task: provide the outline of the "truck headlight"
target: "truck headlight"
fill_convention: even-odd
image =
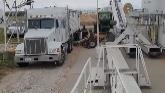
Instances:
[[[21,50],[16,50],[16,54],[22,54],[24,52]]]

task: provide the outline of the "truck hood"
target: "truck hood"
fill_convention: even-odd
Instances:
[[[26,33],[24,38],[45,38],[49,37],[49,34],[50,36],[53,32],[53,29],[29,29],[27,33]]]

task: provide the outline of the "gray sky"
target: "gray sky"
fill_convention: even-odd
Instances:
[[[70,8],[77,9],[82,9],[82,8],[84,9],[89,8],[87,9],[92,8],[96,8],[96,1],[98,0],[33,0],[35,1],[34,6],[35,8],[42,7],[47,7],[56,5],[57,6],[67,6],[67,4]],[[140,8],[141,6],[141,0],[121,0],[125,3],[126,2],[131,2],[135,8]],[[109,0],[99,0],[99,7],[103,7],[108,5],[109,4]],[[3,7],[2,0],[0,0],[0,8],[2,9]],[[7,0],[10,4],[11,6],[11,2],[15,0]],[[23,0],[18,0],[16,1],[20,2]]]

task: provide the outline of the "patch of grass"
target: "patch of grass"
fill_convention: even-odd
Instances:
[[[10,52],[5,52],[7,53],[0,53],[0,66],[10,67],[11,68],[15,66],[14,59],[14,53]]]
[[[1,27],[0,30],[0,44],[4,43],[4,31]]]
[[[0,79],[1,79],[8,74],[14,71],[15,67],[14,58],[14,53],[9,52],[11,53],[7,52],[5,53],[0,53]]]

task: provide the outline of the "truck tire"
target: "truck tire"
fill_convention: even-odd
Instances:
[[[73,50],[73,41],[70,42],[71,46],[71,53]]]
[[[61,59],[55,63],[59,66],[62,66],[64,64],[65,60],[65,56],[64,49],[61,54]]]
[[[16,64],[20,67],[26,67],[30,64],[28,63],[18,63]]]
[[[68,43],[67,53],[71,53],[72,51],[72,42],[70,40]]]

